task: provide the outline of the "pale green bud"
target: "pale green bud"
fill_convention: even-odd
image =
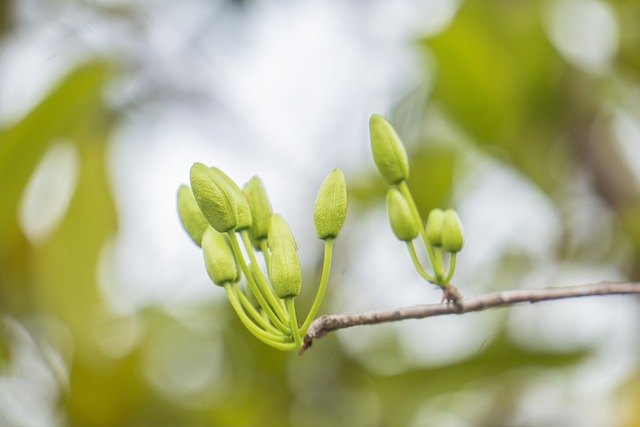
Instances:
[[[453,209],[449,209],[444,212],[442,234],[442,247],[446,252],[455,253],[460,252],[464,245],[464,239],[461,224],[457,214]]]
[[[237,211],[237,223],[235,229],[238,230],[244,230],[250,228],[252,224],[252,217],[249,203],[245,194],[232,179],[218,168],[212,167],[211,169],[215,175],[219,177],[221,181],[225,183],[229,189],[233,198],[234,199]]]
[[[300,294],[302,283],[302,274],[300,265],[295,246],[289,240],[278,240],[272,248],[269,267],[269,276],[272,287],[277,297],[281,299],[285,299],[294,297]]]
[[[442,246],[442,233],[444,216],[444,212],[440,209],[434,209],[430,211],[427,220],[426,227],[426,231],[428,239],[432,246],[437,247]]]
[[[268,234],[272,212],[272,207],[269,199],[263,184],[259,177],[255,176],[245,185],[244,191],[248,200],[252,216],[252,225],[251,232],[253,239],[260,240],[267,238]]]
[[[371,144],[374,161],[378,170],[387,183],[392,185],[397,184],[407,179],[409,175],[409,166],[406,151],[400,139],[392,126],[384,117],[375,114],[370,117],[370,134]]]
[[[387,193],[386,199],[389,221],[394,234],[400,241],[410,241],[417,237],[419,230],[419,225],[412,214],[410,207],[407,201],[400,191],[392,187]]]
[[[181,222],[185,230],[194,242],[199,246],[201,245],[202,236],[209,224],[200,209],[190,188],[185,185],[181,185],[178,192],[178,211]]]
[[[240,277],[240,273],[238,268],[236,259],[234,255],[230,244],[226,235],[218,232],[210,226],[205,231],[202,237],[202,247],[206,268],[209,276],[216,285],[221,286],[227,283],[234,283],[238,281]]]
[[[229,188],[210,168],[201,163],[195,163],[191,168],[190,175],[192,190],[197,203],[204,216],[214,229],[220,232],[226,232],[232,230],[236,227],[238,221],[236,204]]]
[[[332,239],[337,237],[345,221],[347,210],[347,193],[345,180],[342,171],[338,169],[334,169],[324,180],[318,193],[314,208],[313,219],[317,235],[321,240]]]
[[[267,243],[270,250],[273,250],[277,243],[284,241],[293,246],[297,251],[297,244],[289,226],[284,218],[279,214],[273,214],[271,217]]]

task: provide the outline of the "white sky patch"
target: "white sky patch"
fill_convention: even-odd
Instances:
[[[494,270],[507,252],[522,254],[543,263],[552,258],[552,251],[559,242],[561,230],[560,217],[553,204],[543,192],[517,172],[487,158],[481,160],[477,159],[469,163],[465,181],[456,197],[458,201],[456,209],[460,216],[465,236],[465,247],[459,255],[459,267],[456,271],[456,282],[473,284],[482,287],[483,279],[492,276]]]
[[[76,188],[80,166],[80,156],[74,144],[68,141],[61,141],[54,144],[48,149],[28,182],[19,207],[19,223],[24,233],[32,244],[37,245],[43,242],[56,228],[64,218]]]
[[[546,19],[547,31],[552,42],[567,61],[587,72],[600,73],[608,69],[618,50],[619,39],[618,28],[615,16],[610,6],[603,2],[596,0],[556,0],[549,8]]]

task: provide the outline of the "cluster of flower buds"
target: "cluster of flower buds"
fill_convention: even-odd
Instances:
[[[315,300],[304,322],[298,325],[294,299],[300,294],[302,283],[302,271],[297,253],[298,247],[291,231],[283,216],[274,213],[262,181],[255,176],[242,189],[221,170],[195,162],[190,171],[190,188],[184,184],[178,190],[178,212],[184,228],[195,244],[202,248],[207,272],[214,284],[224,288],[231,304],[244,326],[257,338],[275,348],[286,351],[301,348],[303,337],[320,307],[328,282],[332,253],[332,244],[344,224],[347,208],[347,194],[344,176],[340,170],[334,169],[326,178],[319,191],[314,208],[314,223],[318,237],[324,241],[325,247],[323,271]],[[256,251],[262,253],[264,270],[256,255]],[[245,287],[239,286],[244,279]]]
[[[451,209],[444,211],[436,208],[430,212],[425,225],[422,221],[411,193],[406,183],[409,176],[409,163],[405,149],[393,126],[381,115],[372,115],[370,119],[370,131],[371,145],[374,161],[380,174],[391,187],[388,191],[386,199],[389,221],[394,235],[400,240],[406,242],[413,264],[420,275],[428,281],[446,289],[452,279],[455,269],[457,253],[462,250],[464,243],[463,233],[459,218],[455,211]],[[423,267],[416,253],[413,242],[419,235],[422,239],[431,265],[432,275]],[[448,268],[444,267],[443,258],[447,253],[449,256]]]

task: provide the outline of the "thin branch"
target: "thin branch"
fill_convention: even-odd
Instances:
[[[592,284],[570,287],[518,290],[488,293],[464,300],[453,290],[454,297],[447,296],[448,303],[442,304],[419,305],[388,310],[354,313],[327,315],[321,316],[312,322],[304,338],[304,344],[300,351],[301,354],[311,346],[314,340],[318,339],[333,331],[354,326],[369,325],[412,319],[417,319],[450,314],[460,314],[485,310],[490,308],[505,307],[521,303],[533,303],[560,299],[590,296],[609,295],[640,294],[640,283],[616,283],[605,282],[598,284]]]

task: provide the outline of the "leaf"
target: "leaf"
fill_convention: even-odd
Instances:
[[[43,154],[52,142],[57,138],[68,136],[71,129],[86,120],[87,114],[95,110],[101,103],[100,96],[103,86],[110,74],[111,67],[103,62],[93,62],[76,69],[72,72],[31,112],[21,121],[14,126],[0,134],[0,180],[2,187],[2,209],[0,209],[0,245],[10,244],[8,237],[17,233],[17,207],[22,193],[31,175]]]

